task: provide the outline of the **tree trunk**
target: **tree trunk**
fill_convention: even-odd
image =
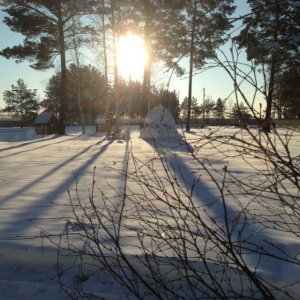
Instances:
[[[21,128],[25,127],[24,126],[24,112],[23,97],[23,92],[21,89]]]
[[[119,79],[118,58],[117,54],[118,40],[118,36],[116,27],[115,13],[114,15],[115,4],[113,0],[112,3],[112,18],[113,38],[113,46],[114,66],[114,90],[115,110],[115,129],[119,131],[120,120],[119,95]]]
[[[272,118],[272,107],[274,94],[275,80],[275,76],[277,60],[277,54],[273,52],[271,57],[270,74],[269,85],[267,97],[266,101],[267,101],[266,113],[265,118],[263,130],[266,132],[270,132],[271,128]],[[276,9],[276,17],[274,37],[273,36],[274,42],[278,42],[278,35],[279,29],[278,27],[280,23],[279,21],[280,17],[279,11],[280,10]],[[275,7],[278,7],[278,1],[276,0],[275,3]]]
[[[106,89],[105,87],[106,95],[106,107],[107,115],[110,116],[110,107],[109,98],[108,79],[108,64],[107,53],[106,36],[105,15],[103,12],[102,17],[102,23],[103,33],[102,31],[103,37],[103,45],[104,63],[104,71],[105,81]],[[102,0],[103,9],[105,12],[105,0]]]
[[[186,131],[189,132],[190,131],[191,121],[191,112],[192,92],[192,87],[193,75],[194,55],[194,44],[196,20],[196,0],[194,3],[194,13],[192,25],[191,39],[190,52],[190,57],[189,74],[189,78],[188,97],[187,116],[186,127]]]
[[[81,120],[82,134],[85,134],[85,123],[84,116],[82,108],[81,98],[82,90],[82,79],[80,71],[80,67],[79,50],[80,45],[77,44],[76,40],[76,36],[73,30],[72,29],[74,48],[75,56],[77,68],[77,75],[78,81],[77,83],[78,87],[78,91],[77,100],[80,112]]]
[[[269,87],[266,102],[267,100],[266,112],[265,119],[264,123],[263,130],[267,132],[270,132],[271,128],[272,116],[271,117],[272,110],[273,96],[275,75],[276,57],[274,53],[272,56],[271,62],[270,75]]]
[[[147,57],[145,58],[144,69],[143,77],[142,94],[142,99],[141,112],[142,118],[146,116],[147,112],[150,108],[150,41],[149,43],[150,37],[150,18],[151,14],[150,9],[150,5],[146,5],[149,3],[147,2],[146,1],[144,14],[145,16],[144,39],[144,40],[147,53]]]
[[[61,68],[61,75],[60,100],[61,102],[59,114],[59,126],[58,133],[62,135],[65,135],[65,123],[66,119],[67,101],[66,97],[67,81],[66,59],[65,49],[64,32],[62,17],[61,12],[61,0],[60,3],[60,8],[58,14],[59,39],[60,48]]]

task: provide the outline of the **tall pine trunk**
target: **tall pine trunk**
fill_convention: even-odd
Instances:
[[[114,66],[114,90],[115,110],[115,129],[119,131],[120,122],[119,91],[119,77],[118,58],[117,53],[118,41],[117,26],[115,16],[115,1],[112,1],[111,4],[112,18],[113,38],[113,46]]]
[[[62,135],[65,135],[65,123],[66,119],[67,101],[66,97],[67,81],[66,59],[65,47],[64,26],[62,19],[61,0],[59,4],[60,8],[58,14],[59,39],[60,48],[61,68],[61,81],[60,98],[61,102],[59,114],[59,126],[58,133]]]
[[[270,74],[269,86],[268,93],[266,99],[267,104],[266,109],[265,120],[265,124],[263,129],[267,132],[270,132],[271,128],[272,114],[272,108],[274,92],[275,82],[274,83],[275,79],[276,61],[276,56],[277,55],[273,54],[271,59]]]
[[[150,41],[149,43],[150,37],[150,22],[149,17],[150,19],[150,14],[147,10],[147,6],[146,4],[145,14],[145,18],[144,39],[146,50],[147,52],[147,56],[144,63],[143,83],[142,86],[142,101],[141,112],[142,118],[146,116],[147,112],[150,108]]]
[[[196,12],[197,4],[195,0],[194,5],[194,12],[192,26],[191,38],[190,51],[190,56],[189,73],[189,77],[188,96],[188,103],[187,112],[186,131],[188,132],[190,131],[191,121],[191,113],[192,93],[193,74],[194,58],[194,41],[195,37],[196,17]]]
[[[104,12],[102,15],[102,24],[103,32],[102,30],[103,38],[103,45],[104,63],[104,67],[105,85],[106,87],[105,91],[106,95],[106,107],[107,115],[110,115],[110,105],[109,98],[108,79],[108,61],[107,54],[106,35],[105,16]],[[102,0],[103,11],[104,10],[105,12],[105,0]]]

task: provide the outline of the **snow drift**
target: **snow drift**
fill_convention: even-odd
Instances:
[[[174,119],[168,109],[163,107],[156,107],[148,112],[145,121],[144,126],[141,133],[140,138],[146,139],[149,138],[154,138],[154,139],[158,138],[179,137],[179,133],[177,131]]]

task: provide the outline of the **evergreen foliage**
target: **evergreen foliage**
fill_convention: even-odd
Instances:
[[[192,99],[191,106],[191,119],[196,119],[200,117],[200,116],[203,112],[203,110],[202,106],[199,105],[198,102],[197,98],[193,97]],[[185,97],[181,104],[181,111],[182,119],[186,122],[187,117],[188,105],[188,99],[189,98]]]
[[[10,86],[12,87],[11,91],[7,90],[3,93],[3,98],[7,105],[1,112],[7,112],[21,118],[21,128],[23,128],[26,123],[32,124],[36,116],[39,109],[39,104],[37,100],[37,90],[30,90],[23,80],[19,79],[16,86],[14,85]]]
[[[216,104],[213,110],[213,116],[216,118],[220,119],[224,119],[225,117],[225,109],[226,111],[225,101],[224,101],[220,98],[218,98],[216,102]]]
[[[155,98],[155,100],[153,103],[153,107],[160,106],[167,108],[173,117],[175,121],[175,123],[179,123],[180,109],[179,100],[176,91],[171,92],[167,90],[163,89],[161,89],[158,94]]]
[[[191,105],[192,97],[192,84],[194,73],[194,68],[201,69],[208,59],[213,59],[216,55],[216,50],[218,47],[226,42],[225,32],[233,27],[228,18],[234,11],[235,7],[232,0],[225,0],[203,1],[195,0],[193,1],[188,1],[185,12],[186,17],[187,39],[187,43],[189,51],[182,56],[188,55],[190,63],[189,64],[189,83],[188,104],[186,128],[186,132],[190,130]]]
[[[231,115],[234,120],[235,120],[236,124],[237,125],[242,126],[246,126],[248,121],[250,120],[251,116],[249,109],[243,102],[239,103],[235,103],[232,109]]]
[[[79,68],[74,64],[71,64],[67,70],[67,109],[66,120],[69,122],[79,122],[79,117],[80,113],[77,101],[78,89],[80,85],[81,91],[81,105],[87,124],[93,124],[96,118],[97,114],[102,114],[106,113],[106,107],[105,98],[106,90],[110,87],[107,87],[105,79],[102,73],[94,67],[90,66],[83,66]],[[47,100],[42,101],[42,105],[46,107],[52,112],[57,113],[57,109],[59,108],[60,104],[59,96],[61,92],[60,89],[60,72],[50,78],[46,88],[46,92]]]
[[[248,60],[255,60],[257,64],[262,65],[265,79],[268,78],[266,84],[264,93],[267,103],[265,119],[268,125],[265,130],[270,132],[270,126],[271,114],[275,99],[275,93],[276,79],[282,70],[296,66],[299,66],[299,25],[300,27],[299,9],[300,1],[280,0],[271,1],[267,0],[260,1],[248,0],[252,13],[243,20],[245,27],[240,33],[236,39],[241,47],[246,48]]]
[[[235,9],[234,0],[196,0],[190,1],[128,0],[90,1],[68,0],[64,1],[58,0],[49,1],[43,0],[2,0],[1,4],[8,16],[3,21],[13,31],[21,33],[24,37],[23,44],[3,49],[0,54],[7,59],[12,58],[18,63],[28,59],[32,68],[42,71],[53,67],[59,56],[61,69],[55,80],[52,77],[48,87],[52,90],[47,96],[51,101],[48,106],[60,118],[60,133],[64,135],[64,127],[69,118],[74,118],[78,111],[74,99],[82,96],[83,108],[89,114],[96,114],[105,111],[114,111],[117,115],[145,116],[148,109],[157,103],[161,103],[173,111],[168,102],[172,99],[174,119],[178,114],[178,110],[176,96],[166,90],[157,93],[153,81],[155,63],[160,62],[165,69],[180,76],[189,74],[189,89],[185,111],[188,131],[190,119],[200,113],[193,103],[192,83],[195,70],[202,70],[206,63],[216,58],[219,47],[225,43],[229,36],[225,36],[237,20],[243,20],[243,28],[233,41],[246,50],[248,59],[256,66],[260,66],[264,83],[260,91],[265,97],[267,104],[265,118],[269,125],[274,106],[279,117],[299,118],[299,101],[297,85],[299,78],[299,13],[300,0],[271,1],[265,0],[259,1],[247,0],[252,13],[237,18],[229,19]],[[134,33],[143,38],[148,54],[144,69],[144,75],[141,83],[135,82],[127,83],[119,76],[115,54],[116,42],[120,36]],[[74,71],[76,67],[67,64],[69,53],[92,42],[101,51],[102,67],[98,66],[102,73],[100,83],[89,84],[94,80],[86,78],[75,79],[75,75],[70,73],[70,68]],[[218,99],[214,111],[212,101],[203,104],[202,113],[206,118],[212,115],[218,118],[223,118],[224,109]],[[183,69],[182,58],[189,59],[189,70]],[[76,91],[75,84],[84,84],[85,91]],[[81,61],[77,61],[77,69],[85,64]],[[114,68],[113,77],[108,73]],[[255,113],[252,106],[251,113]]]
[[[66,63],[66,53],[70,47],[68,43],[68,33],[75,30],[78,35],[87,34],[89,29],[86,25],[76,22],[76,17],[89,14],[93,11],[95,1],[83,1],[85,2],[70,0],[54,0],[50,1],[46,0],[26,0],[22,1],[14,0],[4,0],[1,4],[5,7],[4,11],[10,16],[4,18],[4,23],[13,31],[21,33],[24,37],[23,45],[13,46],[12,48],[8,47],[0,51],[0,54],[6,58],[14,58],[18,63],[27,60],[31,62],[31,68],[38,70],[45,70],[53,67],[56,57],[60,56],[61,74],[61,87],[60,102],[61,102],[59,115],[60,119],[60,124],[59,133],[65,134],[65,127],[67,104],[67,95],[66,90],[67,86]]]
[[[278,113],[279,118],[283,118],[282,117],[290,119],[300,119],[300,88],[299,84],[300,76],[300,67],[287,68],[288,69],[281,73],[278,79],[277,88],[276,106]]]

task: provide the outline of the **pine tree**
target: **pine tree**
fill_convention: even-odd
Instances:
[[[241,126],[246,126],[248,122],[251,117],[251,115],[247,106],[242,102],[240,103],[235,103],[232,109],[231,115],[234,120],[235,120],[235,124]]]
[[[0,54],[6,58],[14,58],[18,63],[28,59],[32,63],[31,67],[37,70],[45,70],[54,66],[55,57],[59,56],[61,69],[60,109],[59,118],[60,123],[59,130],[59,134],[65,134],[65,127],[67,103],[66,84],[67,86],[66,59],[66,53],[69,48],[68,41],[68,30],[76,28],[77,35],[85,33],[90,29],[82,24],[75,18],[92,13],[95,1],[89,0],[85,1],[73,0],[25,0],[21,1],[15,0],[4,0],[0,3],[5,7],[4,11],[10,16],[4,18],[4,23],[13,31],[21,33],[25,37],[23,45],[14,46],[13,48],[8,47],[0,51]]]
[[[178,96],[176,92],[177,91],[172,91],[172,92],[165,89],[161,89],[156,97],[156,101],[154,103],[155,106],[161,106],[166,108],[169,110],[175,121],[177,123],[179,122],[180,108]]]
[[[282,72],[278,79],[276,86],[277,87],[276,92],[277,95],[276,100],[276,107],[278,112],[278,116],[281,120],[281,118],[296,119],[300,119],[300,88],[299,84],[300,78],[300,67],[292,67]]]
[[[218,98],[214,107],[213,112],[214,117],[220,119],[224,119],[225,117],[225,109],[226,111],[225,101],[224,101],[220,98]]]
[[[78,68],[75,64],[71,64],[67,69],[67,107],[66,120],[73,122],[78,122],[80,118],[80,108],[77,101],[79,84],[80,85],[81,103],[82,111],[87,122],[88,123],[93,123],[98,113],[104,114],[106,111],[106,91],[108,88],[106,85],[106,80],[103,74],[98,70],[90,65],[86,66],[82,66]],[[60,72],[51,77],[46,87],[46,99],[42,101],[42,105],[56,114],[60,104],[58,100],[60,93]]]
[[[204,114],[206,118],[210,118],[212,113],[215,106],[216,105],[214,100],[210,97],[207,97],[204,101],[204,108],[202,104],[202,113],[204,109]]]
[[[187,33],[186,37],[189,48],[188,52],[183,55],[188,56],[190,61],[189,68],[189,86],[188,105],[187,116],[186,131],[190,131],[191,104],[192,98],[192,85],[194,73],[194,69],[201,69],[208,59],[215,57],[215,50],[227,40],[224,37],[224,32],[232,27],[227,17],[234,13],[235,7],[232,0],[209,0],[205,1],[201,0],[194,0],[192,1],[187,1],[186,10],[185,14],[186,18],[185,24]]]
[[[39,108],[39,104],[37,100],[37,90],[30,90],[23,80],[19,79],[16,86],[14,85],[10,86],[12,87],[11,91],[7,90],[3,93],[3,98],[7,105],[1,112],[6,112],[14,114],[16,116],[21,118],[21,128],[23,128],[26,122],[32,122],[37,115]]]
[[[157,61],[164,62],[166,67],[173,67],[172,59],[174,56],[174,47],[175,43],[174,39],[177,39],[177,47],[183,34],[178,31],[179,27],[182,28],[183,19],[180,13],[185,1],[175,0],[171,1],[151,0],[133,0],[130,1],[131,9],[128,19],[133,21],[132,26],[127,27],[132,31],[132,30],[143,38],[147,54],[144,66],[143,82],[142,87],[142,114],[144,117],[151,105],[151,81],[153,66]],[[170,41],[172,41],[172,46],[170,45]]]
[[[198,104],[198,102],[197,98],[193,97],[192,96],[191,107],[191,118],[195,120],[202,114],[203,114],[203,107]],[[188,97],[185,97],[182,103],[181,104],[181,114],[185,122],[186,122],[187,117],[188,105]]]
[[[236,39],[240,46],[246,48],[247,54],[249,60],[255,60],[256,64],[259,64],[263,66],[265,81],[265,96],[267,105],[265,119],[266,127],[266,131],[270,131],[271,115],[274,98],[275,84],[276,76],[280,74],[281,70],[291,66],[299,65],[299,31],[300,19],[299,0],[294,1],[288,0],[263,0],[259,1],[253,0],[247,0],[253,13],[243,20],[245,27]],[[264,66],[268,67],[267,73]]]

